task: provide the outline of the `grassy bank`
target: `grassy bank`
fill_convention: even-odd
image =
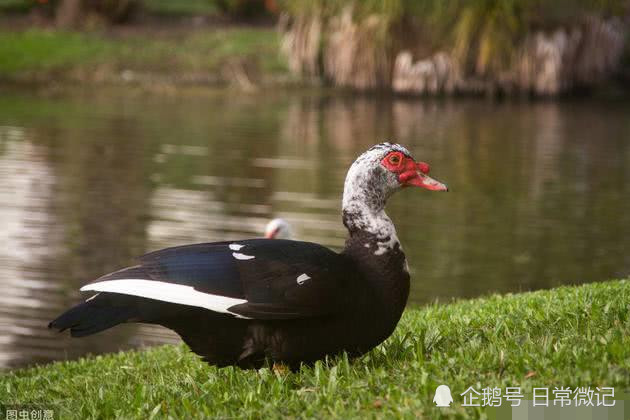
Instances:
[[[460,393],[470,386],[474,388],[520,386],[525,395],[535,387],[614,386],[617,396],[630,386],[630,280],[622,280],[515,295],[496,296],[408,310],[392,338],[364,357],[350,361],[343,357],[303,369],[297,373],[279,373],[272,370],[244,371],[230,368],[219,370],[201,363],[184,347],[167,346],[146,351],[96,357],[5,373],[0,376],[0,403],[42,404],[70,417],[131,418],[169,417],[189,419],[193,416],[266,418],[279,416],[308,417],[368,418],[375,415],[432,418],[445,415],[463,418],[485,416],[487,408],[462,407]],[[441,384],[449,384],[455,401],[452,408],[434,408],[432,400],[436,387]]]
[[[212,83],[231,82],[256,84],[268,79],[277,79],[286,75],[286,67],[278,52],[278,35],[272,27],[228,27],[211,29],[161,31],[148,28],[137,28],[131,32],[111,33],[69,32],[35,29],[12,31],[0,31],[0,82],[61,82],[76,81],[99,82],[148,82],[163,81],[171,83]]]

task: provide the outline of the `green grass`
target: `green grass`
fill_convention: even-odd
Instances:
[[[61,70],[86,63],[92,63],[100,59],[103,60],[111,54],[112,44],[99,38],[76,33],[52,32],[37,30],[29,30],[22,32],[0,32],[0,77],[16,76],[28,72],[43,72],[53,70]]]
[[[189,74],[202,74],[213,75],[220,79],[225,65],[235,60],[246,64],[259,73],[269,75],[285,73],[286,67],[278,52],[278,35],[273,28],[225,28],[213,30],[192,31],[183,35],[169,36],[135,35],[115,38],[95,33],[83,33],[39,30],[35,29],[16,32],[0,31],[0,80],[54,80],[61,81],[77,78],[91,80],[109,76],[114,77],[124,70],[182,76]]]
[[[130,418],[170,417],[175,418],[209,417],[272,418],[280,416],[314,418],[331,417],[346,418],[442,416],[462,418],[486,416],[486,409],[461,407],[459,393],[468,388],[520,386],[526,395],[535,387],[614,386],[618,397],[630,384],[630,280],[621,280],[537,292],[484,298],[407,310],[395,334],[382,345],[361,358],[352,361],[343,356],[303,368],[299,372],[282,374],[266,368],[256,371],[244,371],[232,368],[219,369],[203,364],[183,346],[165,346],[146,351],[101,356],[4,373],[0,378],[0,402],[51,405],[69,417]],[[452,408],[434,408],[431,401],[438,384],[449,384],[456,402]]]

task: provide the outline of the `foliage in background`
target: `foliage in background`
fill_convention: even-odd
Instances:
[[[96,17],[100,20],[111,23],[117,23],[129,20],[139,10],[142,0],[0,0],[0,13],[37,13],[40,17],[57,18],[70,14],[83,15],[80,17],[93,19]]]
[[[32,0],[0,0],[0,13],[25,13],[29,11],[35,4]]]
[[[82,0],[69,0],[82,8],[100,16],[106,20],[114,23],[130,20],[140,12],[160,16],[194,16],[223,15],[235,18],[247,18],[263,16],[277,12],[277,3],[273,0]],[[65,0],[0,0],[0,13],[25,13],[36,11],[44,16],[54,17]]]
[[[209,0],[188,0],[184,1],[162,0],[142,0],[142,7],[147,13],[162,16],[176,16],[199,15],[214,15],[220,12],[217,1]]]
[[[243,17],[252,17],[265,15],[266,13],[275,11],[276,5],[274,0],[214,0],[219,9],[224,13],[232,16]]]
[[[585,17],[594,15],[600,17],[619,16],[629,12],[630,4],[627,0],[559,0],[555,1],[537,0],[369,0],[362,1],[348,0],[315,0],[306,2],[298,0],[281,0],[281,8],[293,16],[318,15],[325,20],[340,14],[346,8],[352,8],[355,20],[360,21],[369,15],[377,15],[386,22],[392,33],[408,33],[414,37],[421,30],[423,40],[413,39],[402,40],[403,43],[423,42],[428,43],[434,48],[452,48],[455,58],[483,73],[492,68],[496,68],[509,61],[509,55],[529,31],[537,29],[548,29],[571,24],[579,24]]]
[[[470,386],[479,391],[486,387],[518,387],[531,398],[532,387],[614,387],[617,398],[630,386],[630,281],[622,280],[513,295],[497,296],[407,310],[393,336],[368,354],[354,361],[342,356],[307,367],[296,373],[274,371],[268,368],[246,372],[237,368],[218,369],[204,364],[183,346],[165,346],[147,351],[101,356],[0,374],[0,402],[53,406],[61,418],[180,418],[203,417],[275,418],[279,416],[306,418],[424,417],[429,418],[477,418],[490,415],[483,407],[461,407],[460,394]],[[432,401],[436,387],[448,383],[456,402],[449,408],[436,408]],[[497,418],[511,414],[508,402],[504,401],[505,409]]]

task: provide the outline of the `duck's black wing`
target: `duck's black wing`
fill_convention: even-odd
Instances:
[[[169,248],[147,254],[140,258],[140,264],[101,277],[80,290],[128,295],[175,304],[197,307],[234,317],[266,320],[303,318],[332,314],[342,309],[351,298],[350,283],[353,277],[352,264],[345,257],[317,244],[306,242],[283,240],[252,239],[240,241],[198,244]]]

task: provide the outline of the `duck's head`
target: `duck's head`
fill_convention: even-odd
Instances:
[[[387,199],[395,192],[405,187],[418,187],[434,191],[447,191],[447,186],[428,176],[429,167],[427,163],[415,161],[407,149],[397,144],[382,143],[372,147],[357,158],[348,171],[345,182],[343,200],[343,223],[352,235],[356,232],[364,232],[369,241],[361,245],[371,249],[372,245],[370,241],[376,242],[375,255],[382,255],[395,248],[399,245],[394,225],[384,211]]]
[[[428,176],[430,169],[428,163],[416,161],[408,150],[403,146],[386,142],[375,145],[358,157],[349,170],[345,182],[343,204],[346,211],[360,203],[373,211],[379,211],[383,209],[388,198],[395,192],[405,187],[418,187],[433,191],[448,191],[447,186]]]
[[[265,238],[272,239],[290,239],[292,235],[291,230],[289,223],[285,220],[281,218],[275,218],[268,223],[265,229]]]

